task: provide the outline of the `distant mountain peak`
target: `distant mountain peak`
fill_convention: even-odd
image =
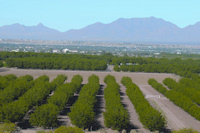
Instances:
[[[60,32],[56,30],[47,27],[41,23],[34,26],[25,26],[18,23],[13,24],[0,27],[0,38],[7,39],[30,39],[51,40],[60,40],[93,41],[126,41],[140,43],[166,43],[171,42],[175,43],[186,42],[200,42],[200,22],[197,22],[196,24],[188,26],[185,28],[180,28],[174,24],[168,21],[163,20],[162,18],[158,18],[152,16],[145,18],[120,18],[110,23],[106,24],[99,22],[89,25],[81,29],[71,30],[64,32]]]
[[[38,27],[47,27],[42,24],[42,23],[38,23],[37,26]]]

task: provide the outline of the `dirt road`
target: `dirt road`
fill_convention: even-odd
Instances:
[[[166,117],[167,119],[167,123],[168,129],[173,129],[177,130],[183,128],[192,128],[197,130],[200,131],[200,122],[195,119],[190,115],[186,112],[177,106],[172,102],[164,96],[149,85],[139,85],[139,86],[141,90],[145,96],[149,96],[150,97],[146,99],[152,102],[150,103],[154,103],[154,106],[157,106],[163,113]]]

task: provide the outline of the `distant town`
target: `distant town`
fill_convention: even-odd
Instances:
[[[0,51],[21,52],[26,52],[47,53],[73,53],[92,54],[99,55],[104,54],[108,52],[114,54],[112,55],[117,55],[121,56],[125,55],[132,56],[145,56],[149,57],[156,56],[162,53],[179,54],[200,54],[200,46],[196,45],[183,45],[155,44],[142,44],[138,43],[122,42],[103,42],[81,41],[56,41],[34,40],[18,40],[4,39],[0,39]]]

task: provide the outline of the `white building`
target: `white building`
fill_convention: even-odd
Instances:
[[[63,53],[69,52],[69,49],[63,49]]]
[[[59,50],[53,50],[53,53],[59,53],[61,51]]]

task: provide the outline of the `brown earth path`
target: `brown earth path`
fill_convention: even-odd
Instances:
[[[146,100],[150,101],[151,105],[153,102],[154,106],[155,106],[162,111],[162,113],[166,116],[167,120],[167,128],[169,129],[173,129],[177,130],[183,128],[192,128],[197,130],[200,131],[200,122],[198,121],[189,114],[179,107],[177,106],[163,95],[157,91],[149,85],[139,85],[140,90],[142,91],[145,96],[151,96]],[[158,97],[153,97],[155,96],[160,96]]]
[[[9,70],[1,72],[0,71],[0,75],[4,75],[13,74],[17,76],[21,76],[26,75],[28,74],[34,76],[32,77],[36,78],[42,75],[45,75],[49,76],[51,82],[57,75],[62,74],[67,75],[68,78],[67,81],[70,82],[72,77],[75,75],[79,74],[83,76],[83,84],[85,84],[89,81],[87,81],[88,77],[94,74],[100,77],[100,84],[104,84],[104,78],[109,74],[115,76],[117,82],[120,83],[123,76],[128,76],[132,78],[133,82],[139,85],[148,85],[148,82],[147,82],[149,78],[154,78],[159,82],[163,82],[161,81],[168,77],[173,78],[177,80],[179,79],[179,76],[173,74],[159,73],[152,73],[134,72],[123,72],[105,71],[79,71],[73,70],[75,71],[69,70],[48,70],[30,69],[23,69],[9,68]]]

